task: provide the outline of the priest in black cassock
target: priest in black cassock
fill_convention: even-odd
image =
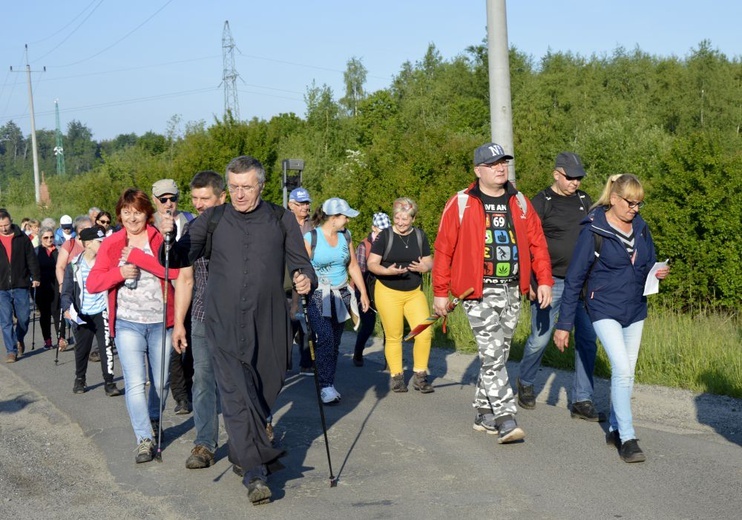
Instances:
[[[283,283],[286,265],[298,293],[305,295],[317,286],[317,278],[307,254],[298,224],[292,213],[261,199],[261,193],[265,183],[265,170],[259,161],[249,156],[241,156],[232,160],[227,167],[225,179],[232,204],[223,205],[223,214],[213,214],[218,207],[208,209],[190,224],[188,231],[169,251],[170,267],[187,266],[206,254],[209,222],[219,220],[211,236],[209,274],[205,297],[205,319],[207,344],[214,347],[212,353],[224,420],[229,439],[230,459],[244,470],[243,482],[248,490],[248,497],[254,505],[270,501],[271,491],[267,484],[267,476],[272,467],[280,467],[277,460],[284,452],[272,446],[265,429],[267,417],[283,385],[292,344],[291,325]],[[172,230],[172,217],[164,217],[161,226],[163,233]],[[164,263],[164,246],[159,260]]]

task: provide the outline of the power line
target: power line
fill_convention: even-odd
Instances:
[[[174,0],[168,0],[165,4],[133,29],[107,47],[96,53],[88,57],[78,61],[64,65],[57,65],[58,68],[63,68],[73,66],[82,63],[98,56],[109,50],[127,38],[143,26],[168,6]]]
[[[54,37],[63,31],[73,23],[89,9],[97,0],[92,0],[83,10],[78,13],[75,17],[62,27],[53,33],[46,37],[29,43],[29,45],[34,45],[48,40]]]
[[[65,37],[65,38],[49,51],[37,59],[42,59],[47,56],[53,52],[65,43],[70,37],[76,33],[79,29],[94,13],[103,2],[105,0],[99,0],[98,4],[94,7],[86,17],[74,28],[70,34]]]

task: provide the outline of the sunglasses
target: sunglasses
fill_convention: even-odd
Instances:
[[[158,199],[162,204],[166,204],[168,202],[178,203],[178,197],[176,196],[172,196],[168,197],[164,196],[162,197],[158,197]]]
[[[51,240],[54,238],[51,236],[45,236],[40,238],[42,238],[42,240]]]
[[[109,220],[98,220],[99,223],[104,224],[109,224],[112,222]]]

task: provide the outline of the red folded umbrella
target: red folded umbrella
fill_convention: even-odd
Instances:
[[[432,314],[408,333],[404,338],[404,342],[413,338],[436,322],[441,317],[436,314]],[[459,303],[473,292],[474,288],[470,288],[448,303],[447,310],[449,313],[454,310]],[[446,333],[446,321],[444,317],[443,332]]]

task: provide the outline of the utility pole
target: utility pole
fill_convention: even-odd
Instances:
[[[505,0],[487,0],[488,65],[489,69],[490,102],[491,122],[491,136],[493,141],[503,146],[505,152],[514,156],[514,145],[512,125],[512,105],[510,83],[506,6]],[[511,183],[515,184],[515,170],[514,161],[510,161],[508,177]]]
[[[28,85],[29,101],[31,127],[32,149],[34,177],[35,197],[37,206],[41,204],[40,189],[40,181],[38,161],[38,148],[36,136],[34,107],[31,77],[31,69],[28,60],[28,46],[26,43],[25,48],[27,81]],[[9,69],[13,72],[12,65]],[[45,66],[43,69],[45,73]]]
[[[228,21],[225,21],[222,40],[223,58],[223,74],[222,83],[224,86],[224,114],[226,119],[230,115],[236,121],[240,119],[240,115],[238,95],[236,85],[236,79],[240,76],[235,68],[234,55],[235,44],[231,32]]]
[[[64,176],[66,172],[65,167],[64,152],[63,148],[62,135],[60,123],[58,100],[55,100],[56,129],[56,144],[54,150],[53,149],[57,162],[57,176]]]

